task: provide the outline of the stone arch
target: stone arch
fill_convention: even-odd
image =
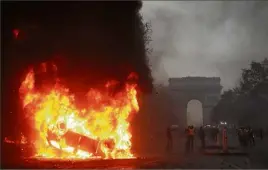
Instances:
[[[198,126],[204,125],[203,124],[203,105],[201,101],[195,99],[191,99],[191,100],[187,102],[187,107],[186,112],[187,110],[186,115],[187,125],[193,125],[197,127]]]
[[[202,103],[203,111],[203,123],[208,124],[212,122],[210,120],[212,108],[217,104],[220,98],[222,87],[220,83],[220,78],[218,77],[210,77],[212,78],[204,77],[185,77],[183,78],[170,78],[169,81],[169,91],[172,101],[172,111],[174,115],[176,115],[179,124],[184,127],[187,125],[187,105],[189,101],[193,99],[198,100]]]

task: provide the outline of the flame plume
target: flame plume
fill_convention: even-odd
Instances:
[[[54,84],[49,86],[43,82],[41,88],[36,88],[36,81],[35,76],[36,74],[32,68],[26,76],[19,89],[22,105],[26,116],[33,118],[32,124],[34,128],[34,143],[36,156],[48,158],[91,158],[98,155],[102,158],[128,158],[133,157],[131,150],[131,134],[129,130],[129,116],[139,110],[137,99],[136,85],[132,82],[126,83],[124,89],[112,96],[110,95],[109,90],[118,84],[116,81],[111,81],[104,85],[104,90],[90,89],[87,94],[88,104],[86,108],[78,108],[75,103],[75,98],[66,87],[62,85],[58,78]],[[82,140],[87,141],[92,141],[92,147],[96,145],[96,149],[89,149],[82,146]],[[73,139],[76,137],[67,137],[75,134],[78,138],[78,142],[70,142],[70,138]],[[41,71],[47,72],[47,64],[43,62]],[[131,80],[136,77],[131,74],[129,77]],[[54,71],[57,70],[55,65],[53,65]],[[87,143],[86,146],[91,145],[91,143]]]

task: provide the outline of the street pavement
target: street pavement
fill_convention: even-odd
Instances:
[[[177,169],[178,168],[193,169],[268,169],[268,163],[267,159],[268,153],[268,139],[266,138],[262,141],[258,138],[256,138],[256,146],[247,148],[246,150],[241,148],[238,141],[236,134],[232,132],[233,133],[228,133],[228,142],[230,149],[228,154],[223,154],[222,149],[215,147],[214,149],[210,149],[200,150],[200,141],[196,138],[195,145],[195,150],[193,153],[185,154],[183,147],[179,150],[175,151],[168,156],[168,161],[172,165],[178,165]],[[222,143],[220,142],[215,143],[208,139],[206,141],[208,145],[218,145]],[[213,154],[206,154],[207,151]],[[221,136],[219,139],[221,140]],[[185,142],[185,138],[183,141]]]
[[[147,168],[162,169],[233,169],[251,169],[268,168],[268,163],[267,159],[268,151],[268,139],[266,138],[262,141],[257,138],[255,147],[249,148],[245,150],[239,148],[237,139],[235,134],[228,134],[228,145],[235,149],[230,150],[230,154],[222,155],[220,147],[217,148],[201,150],[200,147],[200,142],[197,137],[195,141],[195,148],[193,153],[185,153],[184,147],[187,138],[180,136],[174,139],[174,146],[172,152],[167,153],[165,150],[166,139],[162,139],[162,145],[158,144],[154,145],[154,141],[151,141],[152,148],[144,152],[137,154],[138,158],[134,159],[118,160],[112,160],[70,161],[41,161],[29,159],[20,160],[11,164],[6,165],[5,168],[69,168],[76,168],[105,169],[109,168],[124,169],[143,169]],[[207,140],[207,145],[215,145],[220,144],[220,142],[216,143],[208,139]],[[236,152],[247,153],[242,155],[231,154]],[[214,154],[206,154],[206,152],[211,152]],[[154,146],[159,146],[158,148]]]
[[[249,157],[251,165],[251,168],[256,169],[268,169],[268,140],[267,136],[262,140],[261,140],[257,138],[256,142],[256,146],[254,148],[250,148],[249,151],[250,154]]]

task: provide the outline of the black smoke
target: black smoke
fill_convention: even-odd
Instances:
[[[97,86],[111,79],[115,79],[124,82],[131,72],[136,72],[138,76],[138,86],[143,93],[151,92],[152,88],[152,81],[151,72],[148,63],[145,41],[146,31],[139,12],[142,6],[141,1],[117,2],[37,2],[2,2],[1,17],[2,15],[2,80],[3,84],[2,89],[2,107],[2,122],[5,121],[4,126],[16,121],[18,112],[22,112],[18,107],[19,103],[18,90],[22,79],[29,66],[33,65],[37,65],[45,61],[54,61],[57,65],[59,70],[58,75],[66,81],[68,86],[74,93],[78,93],[87,91],[89,87]],[[13,29],[17,29],[20,31],[17,39],[14,38]],[[1,129],[5,131],[6,127]]]

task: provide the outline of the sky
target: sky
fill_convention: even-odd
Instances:
[[[212,77],[220,77],[224,89],[233,88],[238,83],[242,68],[248,67],[251,60],[260,61],[268,56],[268,2],[262,1],[257,2],[249,1],[203,1],[199,2],[191,1],[144,1],[141,12],[145,22],[151,22],[152,28],[152,41],[150,45],[153,50],[149,58],[155,83],[167,83],[169,77],[199,76]]]

